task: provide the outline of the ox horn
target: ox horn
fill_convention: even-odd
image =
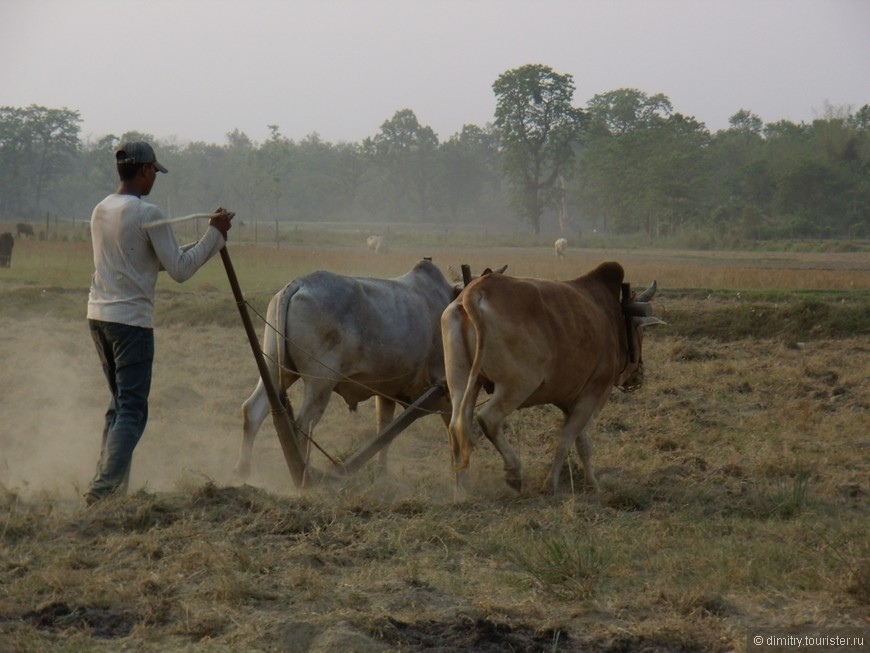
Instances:
[[[664,325],[668,324],[656,316],[644,316],[642,317],[633,317],[632,320],[633,323],[636,327],[641,328],[648,326],[660,324]]]
[[[657,289],[657,285],[655,279],[648,289],[647,289],[635,298],[635,301],[640,302],[649,302],[653,297]]]

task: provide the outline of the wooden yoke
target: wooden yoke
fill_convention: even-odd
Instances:
[[[634,318],[643,318],[652,316],[652,307],[645,297],[646,293],[642,293],[640,299],[631,291],[630,284],[623,282],[621,286],[622,297],[621,302],[628,339],[628,345],[629,359],[630,363],[637,363],[639,355],[638,353],[637,330],[634,322]]]
[[[626,328],[628,348],[628,357],[629,363],[637,363],[637,339],[635,330],[633,327],[632,318],[629,307],[632,305],[633,297],[630,287],[630,283],[622,283],[621,286],[622,295],[621,302],[623,310],[625,328]]]
[[[468,264],[461,264],[461,270],[462,274],[463,286],[466,286],[472,281],[470,265]]]

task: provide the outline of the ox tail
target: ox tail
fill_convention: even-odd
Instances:
[[[467,380],[466,387],[459,407],[460,425],[460,437],[463,442],[463,469],[468,466],[471,446],[473,442],[472,435],[472,428],[473,412],[480,386],[479,378],[483,363],[486,343],[486,334],[479,306],[479,296],[475,293],[469,293],[461,300],[467,318],[475,334],[475,345]],[[468,355],[472,355],[469,350]]]
[[[285,373],[285,365],[289,365],[294,370],[296,369],[288,350],[287,317],[291,300],[300,287],[295,283],[290,283],[280,292],[276,307],[275,326],[273,333],[276,341],[275,353],[276,375],[279,391],[283,397],[285,385],[284,381]]]

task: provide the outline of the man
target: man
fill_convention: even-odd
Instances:
[[[127,142],[116,149],[116,163],[120,181],[117,191],[100,202],[92,212],[91,225],[95,271],[90,289],[87,314],[90,330],[103,366],[112,396],[105,418],[100,458],[96,473],[84,498],[88,506],[113,493],[126,494],[133,452],[146,427],[154,350],[152,316],[157,272],[164,269],[175,281],[184,282],[224,246],[234,213],[218,208],[201,240],[191,246],[180,247],[170,224],[148,225],[165,219],[160,208],[141,199],[150,193],[158,172],[167,173],[167,169],[157,161],[153,148],[146,142]]]

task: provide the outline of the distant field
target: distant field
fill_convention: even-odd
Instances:
[[[570,248],[565,261],[556,260],[551,246],[455,246],[412,244],[392,247],[387,254],[374,254],[366,249],[362,234],[357,245],[289,244],[259,246],[233,241],[232,232],[228,247],[240,277],[255,290],[281,286],[295,276],[317,269],[330,269],[341,273],[389,276],[401,274],[422,256],[429,256],[443,268],[468,263],[475,267],[508,265],[514,275],[565,278],[580,274],[603,260],[619,260],[626,267],[628,279],[636,286],[657,278],[665,288],[734,290],[870,290],[870,252],[729,252],[619,248]],[[0,280],[53,285],[65,288],[87,287],[92,273],[91,250],[89,241],[43,241],[20,238],[15,243],[12,268],[3,270]],[[202,270],[191,283],[219,285],[226,281],[223,269],[218,260]],[[167,278],[166,287],[175,286]]]
[[[376,256],[359,243],[258,246],[231,241],[228,247],[246,297],[258,311],[290,278],[318,269],[377,276],[401,275],[421,256],[431,256],[441,269],[509,265],[508,274],[565,279],[582,273],[604,260],[619,260],[636,289],[658,280],[655,312],[669,322],[645,338],[646,385],[633,395],[616,393],[592,429],[600,496],[580,490],[552,498],[543,491],[560,415],[547,408],[518,412],[508,422],[527,477],[522,495],[504,485],[500,458],[488,443],[480,443],[472,459],[470,500],[454,502],[446,438],[438,418],[421,419],[392,444],[388,477],[366,469],[340,484],[294,489],[272,428],[265,425],[255,446],[251,485],[242,485],[232,475],[241,430],[240,405],[256,385],[256,369],[219,259],[183,286],[161,279],[157,307],[157,356],[149,426],[134,458],[132,495],[85,511],[80,496],[94,469],[107,393],[83,318],[91,265],[90,243],[18,240],[10,269],[0,268],[0,644],[1,651],[600,651],[746,651],[747,628],[829,626],[867,627],[870,609],[870,257],[867,253],[760,253],[571,248],[567,261],[557,261],[550,247],[463,247],[410,243]],[[333,455],[350,453],[374,428],[372,401],[352,415],[336,400],[314,436]],[[583,474],[574,458],[565,485]],[[329,461],[316,453],[311,464],[323,470]]]
[[[870,335],[870,253],[766,253],[650,250],[597,250],[574,248],[563,262],[556,259],[550,247],[519,247],[455,248],[414,246],[395,247],[385,255],[375,255],[362,244],[355,246],[303,246],[261,247],[230,241],[228,248],[246,298],[257,310],[264,310],[272,295],[295,277],[317,269],[326,269],[345,274],[390,277],[404,274],[420,258],[430,255],[446,274],[467,262],[477,274],[484,268],[508,265],[507,274],[558,279],[576,277],[605,260],[619,260],[626,269],[626,279],[636,289],[646,288],[654,279],[658,282],[657,311],[670,325],[669,334],[731,339],[749,336],[800,339],[804,333],[817,337]],[[72,317],[83,315],[83,303],[93,270],[90,243],[21,240],[15,248],[12,268],[0,270],[0,282],[6,286],[8,310],[37,309],[49,294],[55,298],[54,314]],[[158,323],[172,323],[238,325],[238,316],[221,261],[216,258],[186,284],[177,284],[164,275],[160,281],[156,317]]]

